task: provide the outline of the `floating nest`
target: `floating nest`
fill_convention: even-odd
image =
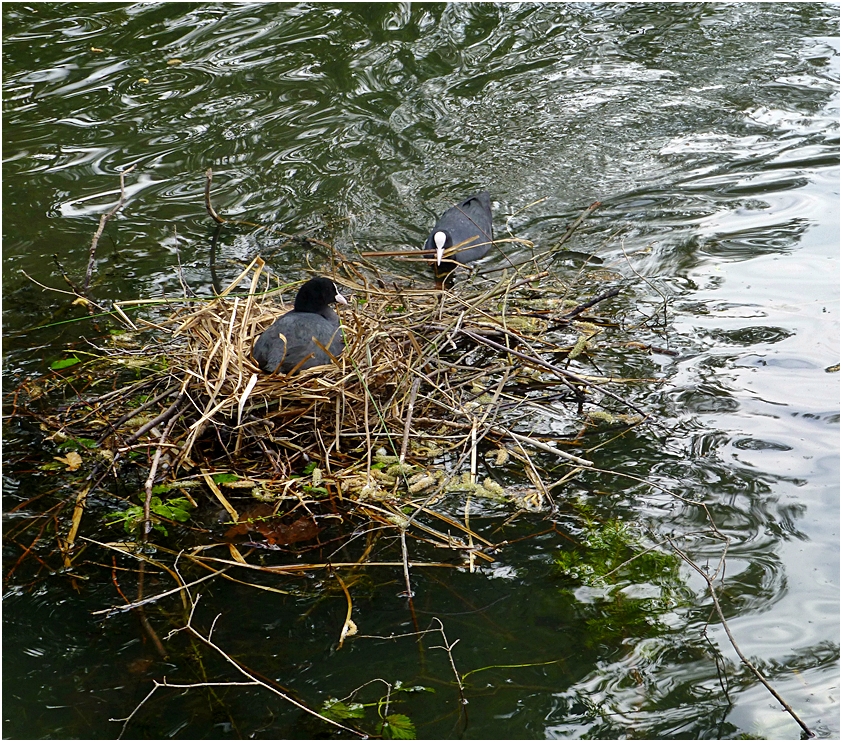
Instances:
[[[581,432],[588,427],[609,423],[624,427],[641,423],[646,414],[613,390],[629,380],[571,370],[604,342],[600,337],[617,323],[587,314],[593,306],[620,293],[616,287],[580,302],[573,288],[531,264],[531,275],[513,268],[492,281],[470,278],[449,289],[414,288],[408,280],[335,255],[331,276],[351,302],[340,310],[346,350],[333,364],[288,375],[263,375],[250,355],[255,340],[288,306],[299,284],[277,285],[259,257],[214,299],[181,298],[119,302],[113,308],[125,327],[87,361],[23,387],[30,406],[54,385],[74,390],[68,404],[38,416],[56,443],[76,442],[76,460],[58,459],[70,468],[91,461],[86,492],[144,454],[149,460],[142,524],[148,534],[151,524],[168,521],[165,494],[176,493],[198,506],[190,487],[204,483],[227,514],[229,541],[257,538],[269,548],[310,540],[319,535],[319,515],[351,512],[399,529],[417,525],[422,512],[465,532],[467,541],[422,526],[438,545],[467,549],[477,535],[436,503],[449,495],[509,503],[533,511],[551,504],[553,486],[591,463],[581,449]]]

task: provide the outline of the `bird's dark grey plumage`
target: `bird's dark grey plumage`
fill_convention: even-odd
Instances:
[[[437,275],[444,275],[455,269],[457,263],[467,265],[485,256],[492,246],[492,218],[490,196],[486,190],[473,195],[444,212],[437,221],[425,244],[425,249],[436,251],[436,263],[434,267]],[[461,243],[465,243],[453,254],[445,258],[444,253]]]
[[[329,305],[335,302],[347,304],[346,300],[338,291],[333,281],[324,277],[316,277],[303,284],[295,298],[294,309],[282,316],[263,332],[254,345],[253,358],[265,373],[288,372],[298,366],[299,370],[330,363],[332,359],[315,341],[327,348],[334,357],[340,356],[344,349],[339,317]]]

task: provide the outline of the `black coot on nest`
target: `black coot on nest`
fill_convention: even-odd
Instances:
[[[435,250],[436,262],[434,268],[437,278],[443,278],[455,269],[458,264],[467,265],[485,256],[492,246],[492,218],[490,196],[487,191],[481,191],[445,211],[437,221],[425,244],[425,250]],[[453,246],[458,246],[457,251],[445,257],[445,253]]]
[[[327,348],[334,357],[340,356],[344,348],[339,317],[329,305],[335,302],[347,304],[346,300],[338,291],[333,281],[324,277],[316,277],[303,284],[296,296],[293,309],[282,316],[263,332],[254,345],[253,356],[260,368],[266,373],[287,372],[295,368],[306,369],[319,365],[331,363],[331,358],[316,342]]]

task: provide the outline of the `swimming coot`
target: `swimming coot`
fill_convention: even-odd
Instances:
[[[329,305],[335,302],[347,304],[346,300],[338,291],[333,281],[324,277],[316,277],[303,284],[296,296],[293,309],[282,316],[263,332],[254,345],[253,356],[260,368],[266,373],[287,372],[295,368],[306,369],[319,365],[331,363],[331,358],[315,341],[327,348],[334,357],[341,355],[344,345],[338,316]]]
[[[458,264],[467,265],[487,254],[492,244],[492,218],[490,196],[487,191],[481,191],[445,211],[436,223],[425,244],[425,250],[435,250],[436,257],[435,272],[438,277],[447,275],[455,269]],[[454,246],[459,246],[456,252],[445,257],[444,253]]]

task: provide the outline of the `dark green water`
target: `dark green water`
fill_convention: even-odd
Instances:
[[[64,290],[54,253],[71,276],[83,276],[99,216],[115,202],[120,171],[131,164],[126,205],[101,239],[93,285],[96,296],[115,300],[180,293],[177,259],[194,291],[211,293],[210,222],[203,205],[204,169],[213,167],[215,206],[228,216],[274,226],[269,231],[225,230],[214,266],[224,284],[257,254],[279,275],[300,279],[308,265],[325,266],[323,253],[287,247],[281,234],[310,229],[345,253],[421,246],[439,211],[480,187],[491,190],[498,234],[509,216],[516,235],[549,247],[586,204],[603,203],[570,247],[595,254],[621,276],[627,322],[641,322],[669,299],[663,343],[681,352],[677,358],[654,356],[637,372],[660,376],[666,383],[634,392],[659,423],[619,438],[590,455],[599,465],[644,477],[707,506],[717,526],[731,538],[720,598],[736,640],[808,726],[822,737],[839,738],[839,382],[829,368],[839,362],[838,4],[797,4],[251,5],[3,3],[3,369],[5,394],[96,333],[85,323],[44,326],[82,313],[32,281]],[[670,593],[646,571],[609,588],[570,585],[553,568],[558,550],[587,539],[577,502],[603,522],[623,519],[666,554],[665,536],[676,537],[698,563],[716,567],[722,544],[706,538],[700,510],[643,484],[584,472],[555,494],[560,509],[523,515],[501,526],[514,507],[481,511],[473,519],[498,541],[547,532],[509,547],[480,571],[413,572],[419,624],[442,620],[459,673],[468,673],[463,707],[439,636],[423,641],[356,638],[336,649],[346,605],[342,595],[319,601],[320,587],[335,587],[328,575],[272,583],[301,597],[265,593],[217,580],[203,584],[197,622],[206,630],[219,612],[217,644],[312,707],[378,679],[436,690],[405,695],[397,707],[425,738],[736,738],[796,738],[801,730],[739,662],[712,610],[704,582],[686,567],[669,579]],[[37,532],[4,540],[3,735],[8,738],[111,738],[157,679],[178,683],[240,679],[207,650],[199,663],[182,635],[169,640],[170,661],[160,662],[133,615],[94,618],[92,612],[122,602],[111,584],[110,555],[89,549],[81,593],[51,563],[10,571]],[[326,733],[314,720],[263,690],[242,687],[205,691],[162,690],[139,711],[125,733],[128,738],[303,738]],[[7,403],[3,434],[5,531],[72,492],[32,466],[33,448],[57,455],[29,421],[10,416]],[[353,589],[356,622],[365,636],[413,631],[399,571],[373,567]],[[149,615],[162,636],[180,621],[175,599]],[[359,700],[373,703],[387,692],[380,682],[361,690]],[[399,270],[421,284],[424,270],[404,263]],[[575,261],[558,261],[557,272],[576,270]],[[9,515],[13,507],[39,495],[44,498]]]

